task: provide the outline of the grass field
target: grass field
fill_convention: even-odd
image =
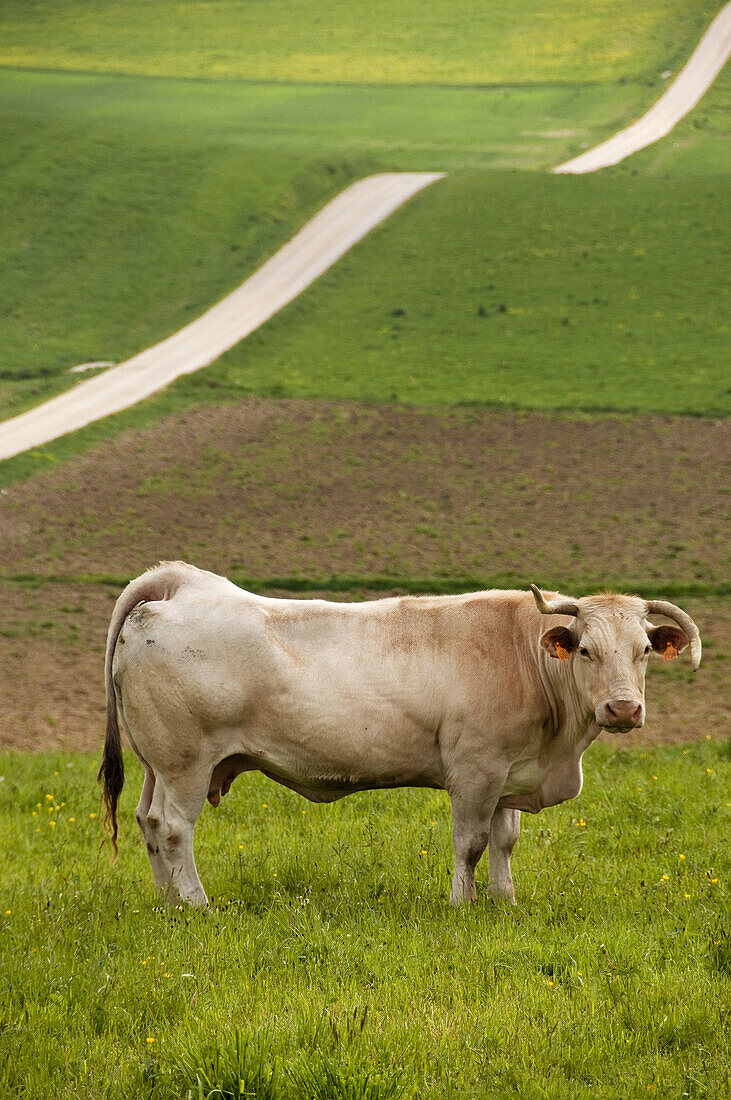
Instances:
[[[585,790],[577,800],[525,820],[513,863],[519,902],[515,910],[485,900],[470,909],[450,910],[446,900],[451,859],[447,798],[439,792],[407,791],[358,795],[331,806],[314,806],[260,777],[243,777],[218,811],[205,810],[197,835],[198,866],[214,902],[211,911],[174,913],[156,908],[147,860],[132,815],[141,775],[138,764],[128,763],[120,857],[112,870],[100,841],[94,758],[77,754],[5,755],[0,762],[0,838],[5,855],[0,922],[3,939],[0,1087],[4,1095],[97,1097],[213,1095],[208,1088],[228,1085],[226,1096],[350,1097],[558,1097],[721,1096],[729,1089],[728,1015],[731,992],[731,943],[728,932],[731,759],[727,747],[704,741],[692,747],[628,753],[597,745],[587,757]],[[238,1030],[250,1053],[227,1071]],[[267,1080],[277,1063],[281,1093]],[[327,1083],[351,1077],[350,1092]],[[239,1078],[248,1082],[251,1092],[236,1092]]]
[[[355,7],[342,0],[292,0],[284,7],[275,0],[196,2],[181,0],[150,0],[130,18],[128,7],[117,0],[99,0],[82,6],[68,0],[42,0],[5,6],[0,14],[0,64],[8,66],[177,76],[349,83],[431,83],[484,84],[609,81],[638,76],[655,80],[661,71],[687,59],[687,43],[695,41],[719,9],[715,0],[646,0],[640,5],[628,0],[553,0],[540,4],[533,0],[486,5],[473,0],[456,8],[446,0],[435,0],[427,5],[414,0],[367,0]]]
[[[332,195],[370,169],[369,161],[337,157],[327,160],[271,150],[266,159],[215,132],[186,141],[161,129],[151,134],[133,124],[122,125],[122,110],[114,124],[52,118],[52,91],[42,98],[49,111],[45,117],[36,96],[33,111],[18,111],[3,126],[0,157],[5,183],[1,200],[6,228],[2,285],[0,400],[5,416],[73,383],[65,368],[86,361],[124,359],[180,327],[244,279]]]
[[[160,81],[0,72],[6,115],[0,125],[4,185],[1,200],[4,252],[0,275],[3,308],[0,312],[0,415],[9,416],[75,383],[66,368],[87,361],[119,361],[177,330],[242,281],[338,190],[354,179],[382,169],[501,165],[509,167],[547,165],[571,153],[571,138],[544,135],[579,135],[614,127],[636,100],[638,87],[627,85],[617,94],[601,87],[580,95],[575,90],[373,89],[369,95],[351,88],[287,88],[207,82]]]
[[[633,177],[617,172],[573,179],[530,174],[454,174],[421,195],[264,328],[231,351],[208,373],[184,380],[180,388],[203,388],[213,377],[221,385],[293,396],[318,396],[427,404],[482,403],[509,407],[717,414],[729,409],[725,348],[728,342],[725,187],[719,179],[693,181]],[[334,326],[328,320],[337,315],[348,317],[347,324]]]

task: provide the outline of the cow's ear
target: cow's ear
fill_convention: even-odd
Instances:
[[[560,660],[567,660],[571,653],[575,651],[578,645],[578,640],[574,633],[566,627],[557,626],[544,633],[540,639],[541,646],[553,657]]]
[[[683,630],[676,626],[670,625],[662,625],[648,630],[648,636],[654,651],[661,655],[664,661],[674,660],[689,644],[689,639]]]

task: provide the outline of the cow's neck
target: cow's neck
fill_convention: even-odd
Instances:
[[[593,710],[585,700],[576,683],[573,670],[574,660],[559,661],[540,651],[539,656],[539,663],[542,680],[549,700],[554,722],[555,734],[570,743],[582,746],[581,751],[596,738],[599,732]]]

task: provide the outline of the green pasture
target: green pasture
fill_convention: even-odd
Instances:
[[[219,386],[272,394],[431,404],[477,403],[516,408],[715,414],[728,410],[727,205],[727,191],[721,179],[656,179],[616,171],[583,177],[511,173],[453,174],[418,196],[263,328],[225,355],[211,371],[185,379],[179,390],[203,390],[214,378]]]
[[[67,368],[86,361],[121,361],[177,330],[243,281],[325,202],[354,179],[382,170],[494,165],[544,167],[571,154],[572,142],[563,135],[612,131],[637,99],[637,86],[626,86],[618,95],[603,88],[527,90],[423,89],[291,87],[0,72],[5,113],[0,120],[1,213],[3,256],[0,273],[0,416],[10,416],[76,383]]]
[[[677,67],[720,7],[716,0],[575,0],[515,0],[499,5],[472,0],[457,7],[448,0],[433,0],[428,5],[415,0],[367,0],[355,6],[343,0],[290,0],[285,6],[275,0],[196,0],[151,0],[133,10],[119,0],[98,0],[83,4],[66,0],[38,0],[5,5],[0,12],[0,64],[7,66],[176,76],[348,83],[443,83],[466,84],[608,81],[630,78],[656,79],[662,70]]]
[[[76,126],[94,133],[112,133],[121,144],[134,137],[149,143],[148,157],[154,157],[154,142],[178,143],[181,152],[200,143],[223,143],[244,152],[255,150],[260,159],[286,154],[300,157],[375,156],[382,168],[410,170],[445,170],[468,167],[548,168],[575,153],[582,142],[602,140],[641,113],[648,93],[645,84],[636,80],[616,84],[444,87],[270,83],[16,71],[0,69],[0,90],[7,115],[31,127],[42,119],[52,139],[51,124]]]
[[[16,113],[1,122],[0,159],[4,182],[1,196],[4,254],[0,275],[0,402],[5,416],[73,384],[78,376],[68,376],[67,367],[88,361],[124,359],[178,329],[239,283],[284,242],[330,197],[371,168],[370,162],[336,157],[329,160],[271,149],[266,157],[213,133],[186,140],[159,130],[153,136],[117,115],[118,126],[55,117],[40,110]]]
[[[242,776],[217,812],[207,807],[197,828],[197,863],[213,904],[209,912],[171,911],[156,905],[147,859],[133,819],[141,768],[128,758],[119,859],[111,869],[99,825],[96,759],[77,754],[11,755],[0,758],[0,841],[4,854],[0,909],[4,963],[0,971],[0,1088],[4,1095],[43,1097],[190,1096],[323,1097],[558,1097],[722,1096],[729,1088],[728,1026],[731,997],[731,942],[728,925],[731,758],[728,745],[705,741],[690,747],[627,752],[598,745],[588,752],[582,796],[533,818],[526,814],[513,862],[519,904],[515,909],[486,900],[487,865],[480,864],[481,896],[474,907],[451,911],[446,900],[452,861],[447,797],[443,793],[412,790],[356,795],[331,806],[313,805],[259,776]]]

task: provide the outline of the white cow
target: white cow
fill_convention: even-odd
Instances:
[[[509,859],[519,832],[520,810],[534,813],[578,795],[582,785],[581,756],[603,728],[619,732],[643,726],[645,666],[652,649],[671,660],[690,643],[693,668],[700,666],[701,640],[694,621],[674,604],[609,593],[574,600],[559,595],[495,590],[455,596],[393,598],[354,604],[267,598],[244,591],[222,577],[179,562],[164,563],[131,582],[119,598],[109,628],[106,657],[107,734],[100,774],[115,853],[118,799],[124,780],[119,721],[147,772],[136,814],[146,844],[156,884],[173,901],[208,902],[192,856],[194,826],[207,798],[215,807],[239,773],[255,769],[313,801],[326,802],[360,790],[414,785],[447,790],[451,799],[455,861],[451,902],[475,899],[474,868],[489,843],[490,894],[515,902]],[[652,626],[646,616],[658,612],[679,624]]]

